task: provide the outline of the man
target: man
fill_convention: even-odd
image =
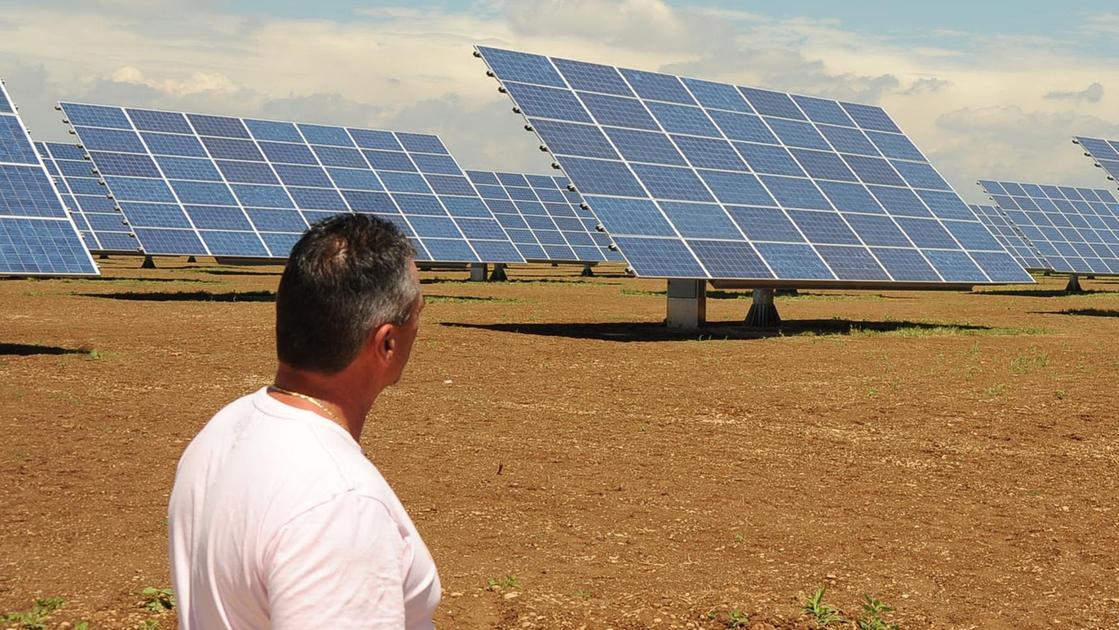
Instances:
[[[279,366],[273,384],[229,404],[210,420],[187,448],[180,460],[169,507],[170,557],[180,625],[185,630],[268,628],[278,629],[345,628],[433,628],[432,615],[441,595],[433,559],[395,494],[357,444],[368,413],[381,391],[399,380],[409,358],[424,303],[410,243],[392,223],[365,215],[342,215],[314,224],[293,248],[278,289],[276,305],[276,341]]]

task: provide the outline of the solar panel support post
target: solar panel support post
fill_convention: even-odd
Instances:
[[[706,280],[698,279],[668,279],[667,283],[666,326],[673,329],[698,329],[706,323]]]
[[[509,281],[506,272],[506,265],[503,263],[495,263],[488,279],[491,282],[500,282]]]
[[[781,320],[775,304],[775,288],[756,288],[752,290],[753,302],[747,314],[745,321],[746,326],[756,328],[776,328],[780,326]]]
[[[145,255],[144,259],[140,267],[142,269],[154,269],[157,268],[151,255]]]
[[[469,280],[473,282],[483,282],[487,280],[488,274],[487,263],[470,263],[470,275]]]
[[[101,260],[107,260],[109,259],[109,255],[107,254],[102,253],[97,257]]]
[[[595,277],[593,269],[593,264],[589,263],[585,263],[582,270],[580,274],[581,277]]]
[[[1078,274],[1070,274],[1067,285],[1065,289],[1065,293],[1083,293],[1084,291],[1080,283]]]
[[[196,256],[188,256],[186,262],[189,263],[196,263],[197,261],[195,257]]]

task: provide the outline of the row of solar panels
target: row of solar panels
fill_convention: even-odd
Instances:
[[[89,250],[282,259],[310,222],[341,212],[372,213],[397,223],[415,243],[419,260],[445,262],[599,261],[624,259],[639,276],[829,283],[926,285],[1032,282],[1024,268],[1104,273],[1119,268],[1115,199],[1104,191],[983,184],[1003,212],[968,207],[881,108],[489,48],[476,49],[568,178],[462,170],[437,136],[64,102],[60,107],[81,145],[40,144],[41,164],[5,93],[7,132],[0,140],[0,163],[50,169]],[[27,233],[58,232],[66,218],[45,174],[32,185],[5,171],[0,172],[0,221],[35,216],[19,225]],[[1104,168],[1119,164],[1118,144],[1079,138]],[[42,245],[13,265],[1,261],[0,271],[32,273],[44,257]],[[79,273],[93,264],[83,247],[67,268],[46,264],[39,272]],[[0,243],[0,261],[12,257],[11,237]]]

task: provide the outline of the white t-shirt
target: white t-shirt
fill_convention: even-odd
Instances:
[[[397,497],[351,436],[339,425],[311,412],[286,405],[261,390],[236,400],[217,413],[188,446],[180,461],[169,507],[170,558],[180,626],[184,630],[238,629],[377,628],[433,629],[432,616],[440,598],[440,584],[432,557]]]

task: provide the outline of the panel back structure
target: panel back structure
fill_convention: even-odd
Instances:
[[[1032,271],[1052,271],[1042,259],[1036,248],[1028,241],[1017,227],[1013,225],[1002,210],[995,206],[970,204],[977,217],[985,224],[995,237],[1014,258],[1026,269]]]
[[[283,259],[311,222],[340,213],[368,213],[393,221],[411,238],[420,262],[525,262],[440,139],[433,135],[63,102],[60,107],[146,253]]]
[[[107,190],[95,173],[91,162],[80,147],[73,144],[49,142],[36,142],[35,145],[49,172],[53,177],[60,194],[88,249],[94,254],[133,254],[140,253],[139,245],[121,213],[107,194]]]
[[[1074,142],[1081,146],[1087,156],[1093,160],[1098,167],[1102,168],[1110,180],[1119,182],[1119,141],[1088,137],[1075,137]]]
[[[609,249],[609,237],[596,230],[597,221],[590,211],[580,206],[582,202],[577,192],[568,190],[566,178],[530,174],[468,170],[467,174],[491,210],[509,234],[525,259],[534,262],[565,262],[588,263],[620,260],[620,254]]]
[[[26,129],[4,86],[0,81],[0,275],[98,275],[98,270],[63,202],[44,163],[40,158]]]
[[[608,232],[638,276],[671,278],[749,280],[756,286],[942,286],[1033,281],[881,108],[479,46],[476,50],[513,101]]]
[[[1119,203],[1109,190],[1091,189],[1017,182],[982,180],[979,184],[1009,219],[1036,248],[1050,270],[1065,273],[1086,273],[1102,275],[1119,274]]]

